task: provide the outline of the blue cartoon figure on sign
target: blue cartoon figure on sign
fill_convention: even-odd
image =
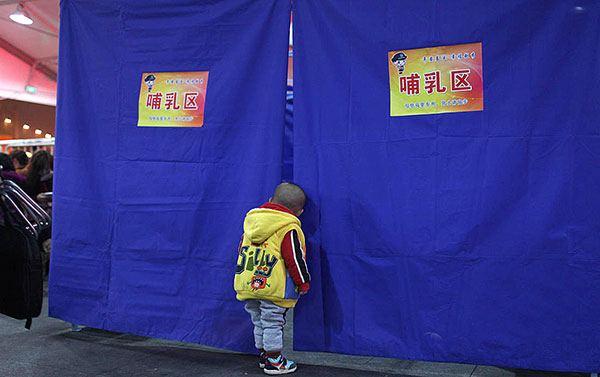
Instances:
[[[403,74],[406,62],[407,56],[407,55],[402,52],[398,52],[392,57],[391,62],[398,68],[399,74]]]
[[[147,76],[146,77],[144,80],[145,83],[148,87],[148,92],[151,92],[153,86],[156,79],[156,77],[152,74],[151,74]]]

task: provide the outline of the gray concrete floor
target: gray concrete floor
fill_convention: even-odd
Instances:
[[[42,316],[34,320],[31,330],[24,329],[24,321],[19,321],[0,315],[0,377],[66,377],[93,376],[97,377],[148,376],[172,376],[176,377],[195,376],[264,376],[262,370],[258,368],[256,356],[236,353],[189,343],[178,342],[112,332],[84,327],[80,332],[72,332],[70,324],[57,319],[47,317],[47,303],[45,302]],[[422,362],[383,358],[293,351],[291,346],[293,333],[292,316],[288,316],[284,352],[288,358],[297,362],[299,366],[295,376],[337,376],[382,377],[386,376],[423,377],[589,377],[589,374],[573,373],[558,373],[445,363]]]

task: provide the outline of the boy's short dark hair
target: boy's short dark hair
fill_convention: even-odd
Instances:
[[[306,200],[306,195],[303,189],[298,185],[294,183],[288,182],[283,182],[277,186],[273,195],[272,202],[284,206],[289,209],[295,212],[303,208]]]

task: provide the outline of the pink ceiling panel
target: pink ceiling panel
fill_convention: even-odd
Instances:
[[[56,105],[56,83],[37,71],[34,71],[30,78],[29,84],[37,88],[37,92],[33,95],[24,90],[30,74],[30,66],[3,49],[0,49],[0,80],[0,98],[8,98],[49,105]]]

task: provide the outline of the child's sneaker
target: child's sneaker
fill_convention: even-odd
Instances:
[[[277,358],[267,358],[264,369],[264,373],[271,375],[276,375],[292,373],[297,369],[297,365],[292,361],[288,360],[280,354]]]
[[[266,361],[268,357],[267,356],[266,352],[262,351],[260,354],[259,359],[259,366],[261,369],[265,368]]]

